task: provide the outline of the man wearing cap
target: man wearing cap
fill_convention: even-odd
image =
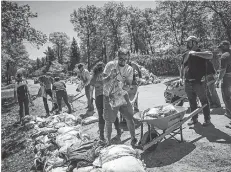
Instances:
[[[112,107],[110,103],[110,99],[112,98],[115,93],[113,85],[109,83],[122,83],[123,90],[124,89],[129,90],[130,86],[132,85],[133,77],[133,68],[127,64],[126,63],[128,56],[128,51],[122,48],[118,50],[118,60],[108,62],[105,67],[103,74],[104,86],[103,90],[104,100],[104,107],[103,116],[105,121],[106,127],[106,133],[108,145],[110,145],[111,141],[112,125],[115,121],[118,113],[118,111],[122,114],[126,120],[127,125],[130,132],[131,138],[131,145],[135,145],[137,141],[135,137],[135,127],[133,119],[133,108],[128,96],[128,93],[126,92],[122,95],[126,101],[126,104],[120,105],[116,107]],[[107,82],[108,80],[109,84]],[[112,81],[114,82],[109,82]]]
[[[222,41],[218,47],[222,53],[220,60],[221,60],[220,71],[218,78],[215,84],[218,85],[220,81],[222,81],[221,88],[223,100],[225,104],[226,112],[226,116],[230,118],[231,118],[231,57],[230,42],[228,41]]]
[[[189,102],[191,111],[193,111],[198,108],[197,107],[197,100],[196,102],[197,96],[198,96],[202,105],[208,104],[207,105],[203,110],[204,117],[204,121],[203,126],[206,126],[210,124],[210,109],[207,96],[206,93],[206,64],[207,60],[212,59],[213,55],[210,51],[201,52],[201,51],[198,46],[198,40],[195,36],[191,36],[186,39],[187,44],[187,48],[189,51],[183,58],[181,72],[182,72],[181,76],[183,80],[184,77],[185,83],[185,89]],[[191,125],[196,124],[198,121],[198,114],[197,114],[190,120],[192,121],[187,124]]]

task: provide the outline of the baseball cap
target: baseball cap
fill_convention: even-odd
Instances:
[[[230,42],[226,40],[224,41],[223,41],[219,44],[218,48],[222,47],[223,46],[227,46],[225,45],[230,46]]]
[[[186,42],[193,40],[194,41],[198,42],[198,38],[194,36],[189,36],[186,40]]]

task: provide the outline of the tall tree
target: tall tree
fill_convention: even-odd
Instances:
[[[100,9],[92,5],[93,6],[88,6],[85,8],[80,8],[76,11],[75,9],[74,11],[71,15],[71,20],[70,20],[74,27],[74,30],[77,31],[78,35],[78,36],[81,40],[81,44],[87,45],[86,46],[86,53],[87,57],[88,69],[90,69],[91,64],[94,60],[90,58],[94,58],[92,55],[94,50],[97,46],[97,41],[96,37],[97,33],[97,29],[98,27],[99,29]]]
[[[53,43],[54,45],[54,47],[56,51],[55,53],[56,53],[58,60],[58,62],[62,64],[64,59],[63,59],[66,54],[67,54],[68,48],[68,44],[69,38],[66,33],[62,32],[54,32],[49,35],[49,41]]]
[[[2,12],[1,10],[2,18],[1,46],[2,50],[1,55],[3,69],[6,69],[6,74],[9,79],[11,75],[15,75],[12,73],[10,74],[8,69],[11,68],[17,68],[18,63],[19,64],[23,64],[24,58],[20,59],[19,57],[27,57],[28,60],[28,55],[25,49],[25,47],[23,47],[23,41],[27,41],[37,46],[38,47],[43,45],[47,41],[47,37],[41,32],[37,30],[30,25],[29,19],[37,17],[37,14],[31,12],[30,7],[27,5],[20,6],[15,2],[6,1],[2,1],[1,3],[2,7],[1,6]]]
[[[73,68],[74,70],[76,64],[80,62],[80,51],[77,43],[74,37],[73,38],[70,49],[70,70],[73,71]]]
[[[38,57],[36,61],[37,63],[37,68],[38,70],[41,66],[41,61]]]

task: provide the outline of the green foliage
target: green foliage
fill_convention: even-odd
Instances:
[[[200,44],[201,48],[212,49],[223,39],[227,39],[231,41],[231,3],[227,1],[159,1],[156,8],[147,8],[142,10],[131,6],[126,8],[121,2],[107,2],[103,7],[89,6],[74,11],[71,15],[71,22],[81,41],[80,44],[82,58],[83,62],[88,62],[88,67],[92,65],[98,60],[102,60],[106,62],[115,58],[118,47],[124,47],[130,50],[131,54],[151,55],[161,51],[164,53],[171,49],[178,49],[173,55],[181,54],[185,49],[185,41],[188,36],[193,35],[197,36],[200,40]]]
[[[18,68],[24,67],[29,68],[31,67],[30,63],[29,56],[23,44],[24,41],[27,41],[37,46],[38,47],[46,43],[47,39],[46,35],[30,26],[29,19],[37,17],[37,14],[32,13],[28,5],[19,6],[17,3],[8,1],[1,1],[2,9],[2,14],[1,12],[2,17],[1,48],[2,48],[1,57],[2,64],[1,65],[3,73],[7,75],[9,81],[10,76],[14,75]]]
[[[80,62],[80,57],[81,59],[80,55],[80,51],[77,43],[74,37],[73,39],[70,50],[70,63],[69,70],[70,70],[72,71],[75,67],[76,64]]]
[[[61,65],[64,61],[64,56],[67,55],[68,51],[68,44],[69,38],[66,33],[60,32],[54,32],[49,35],[49,41],[54,44],[55,55],[57,58],[60,64],[61,62]]]
[[[155,75],[159,76],[164,75],[170,75],[175,76],[179,75],[179,68],[181,60],[182,59],[178,56],[175,56],[173,57],[169,54],[155,53],[157,54],[149,55],[133,55],[132,54],[131,59],[135,61],[142,66],[143,66]]]
[[[37,14],[35,14],[30,11],[30,7],[28,5],[20,6],[17,3],[8,1],[2,1],[2,14],[2,42],[3,46],[6,40],[10,42],[11,43],[17,43],[26,40],[38,46],[42,45],[47,42],[46,41],[47,39],[46,35],[42,34],[42,32],[36,30],[30,26],[29,19],[37,17]]]

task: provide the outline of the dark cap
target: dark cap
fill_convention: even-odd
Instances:
[[[218,48],[222,47],[223,46],[230,46],[230,42],[226,40],[224,41],[223,41],[219,44]]]
[[[61,79],[59,77],[55,77],[54,79],[55,81],[59,81]]]

